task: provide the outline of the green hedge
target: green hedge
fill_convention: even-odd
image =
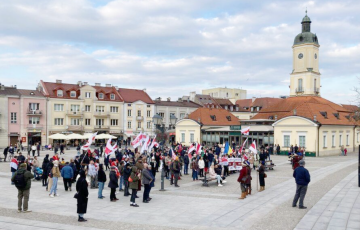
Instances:
[[[312,157],[316,157],[316,153],[314,152],[305,152],[305,156]],[[280,154],[278,155],[288,155],[288,151],[280,151]]]

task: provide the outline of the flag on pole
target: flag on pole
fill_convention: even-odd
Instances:
[[[241,129],[241,133],[244,135],[249,135],[250,127],[246,127],[246,128]]]
[[[156,144],[157,144],[156,139],[156,134],[155,136],[152,140],[150,146],[149,144],[148,152],[152,152],[151,151]]]
[[[97,132],[95,133],[93,133],[89,138],[86,144],[81,147],[82,150],[89,150],[91,145],[94,141],[97,134]]]
[[[148,135],[141,133],[139,133],[137,137],[131,142],[131,146],[132,144],[133,148],[136,148],[142,144],[142,140],[146,139],[146,136]]]
[[[188,153],[190,153],[195,150],[195,147],[192,143],[188,150]]]
[[[111,141],[111,138],[110,138],[107,143],[106,146],[104,153],[105,151],[105,156],[106,158],[109,154],[110,155],[115,152],[117,148],[117,144],[115,143],[112,147],[111,143],[112,139]]]
[[[255,139],[251,145],[250,144],[249,150],[253,152],[255,154],[257,154],[257,150],[255,141]]]
[[[225,142],[224,153],[227,154],[228,154],[229,150],[230,146],[229,148],[229,143],[227,142]]]
[[[176,155],[173,150],[173,148],[171,148],[170,152],[171,150],[172,159],[175,160],[176,159]]]
[[[240,153],[241,155],[243,148],[244,150],[244,147],[248,140],[248,137],[244,142],[241,148]]]
[[[12,158],[10,165],[10,167],[16,169],[17,171],[18,165],[18,161],[14,158]]]
[[[140,153],[142,153],[146,150],[148,149],[148,145],[150,140],[150,138],[147,134],[146,137],[146,138],[142,147]]]
[[[201,152],[202,147],[199,143],[196,143],[196,154],[199,154],[200,150]]]

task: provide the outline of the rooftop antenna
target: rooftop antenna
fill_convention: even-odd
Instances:
[[[306,11],[305,12],[307,16],[307,6],[306,8]]]

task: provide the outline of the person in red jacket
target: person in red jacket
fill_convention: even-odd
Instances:
[[[244,162],[242,165],[242,170],[241,168],[240,173],[237,181],[240,183],[241,192],[241,197],[238,199],[245,199],[246,197],[246,188],[247,174],[247,170],[246,165]]]

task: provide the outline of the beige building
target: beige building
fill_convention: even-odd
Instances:
[[[98,83],[93,86],[87,84],[87,82],[80,82],[73,84],[62,83],[61,79],[54,82],[48,82],[40,81],[38,88],[48,100],[47,109],[47,143],[50,143],[48,136],[55,133],[79,133],[79,134],[96,132],[101,133],[109,133],[115,136],[120,140],[123,138],[124,131],[122,122],[123,116],[122,112],[124,103],[122,98],[117,90],[117,88],[109,84],[102,86]]]
[[[242,99],[246,99],[247,95],[247,91],[242,89],[231,88],[223,87],[225,88],[218,87],[220,88],[215,88],[202,90],[202,94],[207,95],[209,95],[214,98],[223,99],[229,99],[234,105],[236,101]]]

